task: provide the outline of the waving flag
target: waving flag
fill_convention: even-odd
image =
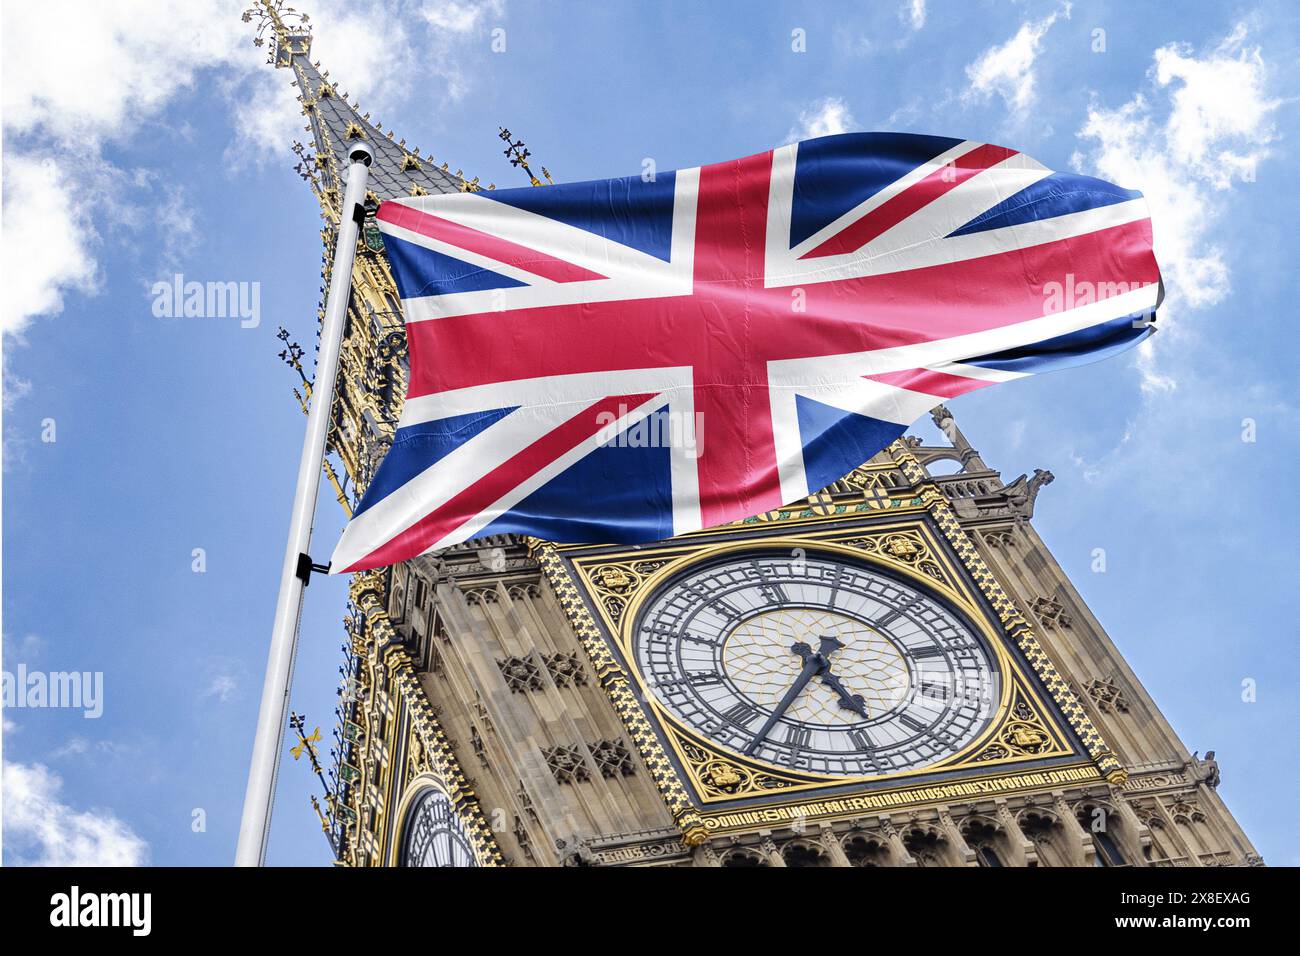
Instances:
[[[1093,178],[1050,171],[1029,157],[1004,147],[934,136],[868,133],[813,139],[735,161],[639,178],[404,199],[383,203],[377,217],[405,311],[410,367],[409,391],[393,443],[333,555],[333,570],[350,571],[386,565],[483,535],[513,532],[559,541],[645,542],[762,513],[817,491],[876,454],[930,407],[969,390],[1099,358],[1129,347],[1148,335],[1162,289],[1142,195]]]

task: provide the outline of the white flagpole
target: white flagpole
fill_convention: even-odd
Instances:
[[[364,142],[356,141],[349,149],[349,163],[315,374],[298,474],[279,592],[236,853],[236,866],[260,866],[264,864],[295,659],[304,588],[311,573],[309,551],[313,523],[351,285],[351,276],[372,152]]]

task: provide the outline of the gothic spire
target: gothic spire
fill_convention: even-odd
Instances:
[[[408,149],[403,139],[396,139],[354,101],[310,58],[311,28],[308,16],[284,4],[283,0],[259,0],[242,14],[244,21],[257,24],[255,46],[270,44],[268,62],[279,68],[290,69],[315,151],[295,142],[294,148],[300,159],[298,172],[313,187],[324,210],[337,216],[350,142],[363,138],[376,156],[370,171],[370,192],[375,200],[434,193],[444,193],[479,189],[477,179],[466,181],[459,173],[436,165],[432,156],[421,156],[418,149]]]

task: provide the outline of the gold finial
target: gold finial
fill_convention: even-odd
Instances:
[[[316,727],[311,735],[305,736],[299,735],[299,743],[291,748],[291,753],[295,760],[300,759],[305,752],[309,751],[314,754],[316,749],[311,745],[322,741],[320,727]]]
[[[508,129],[500,126],[498,136],[507,146],[503,153],[509,160],[511,165],[521,169],[527,175],[532,186],[540,186],[544,185],[533,173],[527,160],[531,154],[522,140],[516,140]],[[555,185],[549,172],[543,165],[541,171],[547,185]]]
[[[288,67],[294,55],[307,55],[310,49],[311,29],[309,16],[287,5],[281,0],[259,0],[244,11],[241,18],[244,23],[257,23],[254,45],[260,48],[265,45],[268,37],[274,41],[268,55],[268,62],[278,67]]]
[[[325,806],[329,808],[329,815],[324,812],[315,794],[310,795],[311,804],[317,815],[328,843],[337,856],[338,849],[334,833],[336,820],[333,813],[337,810],[336,794],[328,787],[322,767],[319,762],[317,749],[313,745],[321,740],[320,728],[316,727],[309,737],[305,732],[305,717],[292,711],[289,722],[300,743],[290,750],[296,761],[305,753],[308,757],[314,773],[320,781],[324,792]]]

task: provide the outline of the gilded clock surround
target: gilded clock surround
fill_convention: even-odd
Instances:
[[[890,449],[898,467],[906,475],[909,462],[920,472],[915,489],[897,497],[884,490],[870,466],[857,469],[847,481],[863,490],[863,500],[849,504],[826,496],[711,531],[699,532],[656,545],[614,548],[534,543],[536,555],[647,764],[655,769],[660,790],[689,842],[726,826],[734,811],[761,802],[764,813],[783,820],[836,811],[838,801],[808,801],[809,797],[832,795],[840,799],[884,790],[905,795],[910,782],[976,782],[1022,771],[1057,773],[1069,770],[1068,779],[1124,780],[1124,771],[1044,654],[1017,608],[1002,592],[950,512],[948,504],[900,443]],[[978,630],[995,656],[1003,680],[994,719],[973,742],[931,766],[884,775],[842,778],[783,770],[727,751],[677,722],[650,691],[636,666],[630,666],[632,631],[643,605],[658,589],[687,570],[735,553],[803,551],[869,565],[942,597]],[[877,523],[862,527],[863,514],[878,516]],[[846,528],[844,518],[859,519]]]

